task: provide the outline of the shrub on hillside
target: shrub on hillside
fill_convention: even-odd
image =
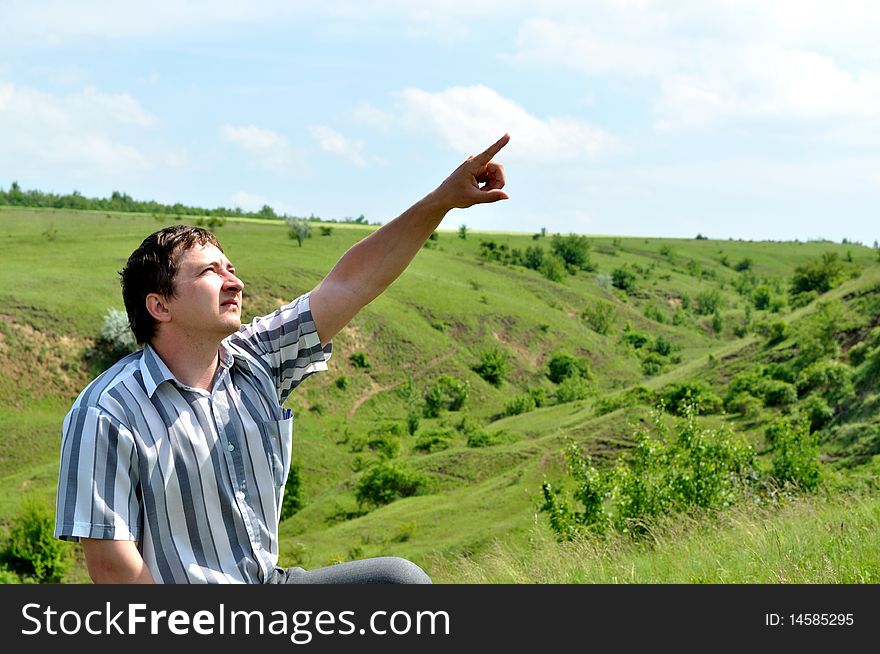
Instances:
[[[766,329],[765,332],[767,339],[767,345],[772,346],[784,341],[789,335],[789,327],[787,322],[780,320],[772,322]]]
[[[804,396],[814,391],[818,391],[825,397],[836,401],[851,394],[852,390],[852,370],[849,366],[834,360],[820,360],[815,361],[805,368],[797,375],[796,385],[799,396]]]
[[[717,312],[721,307],[721,295],[717,289],[709,289],[698,294],[696,300],[696,312],[700,315],[711,315]]]
[[[788,405],[797,401],[797,390],[795,386],[786,382],[769,379],[764,382],[762,398],[766,407],[776,407]]]
[[[647,376],[654,376],[660,374],[667,364],[667,359],[661,355],[655,352],[649,352],[642,358],[641,365],[643,373]]]
[[[588,382],[581,376],[575,375],[566,378],[558,385],[555,391],[555,399],[558,404],[562,404],[579,400],[585,399],[591,394],[591,388]]]
[[[437,378],[427,392],[424,399],[424,416],[428,418],[438,417],[442,410],[457,411],[462,408],[469,395],[469,382],[460,380],[453,377],[444,375]]]
[[[813,395],[806,399],[802,405],[802,411],[809,423],[810,431],[813,432],[820,430],[832,421],[834,417],[834,410],[822,396]]]
[[[120,357],[133,352],[137,349],[137,344],[133,333],[130,328],[127,313],[111,307],[104,315],[99,344],[104,346],[108,353],[116,357]]]
[[[442,427],[425,431],[419,435],[413,447],[415,450],[428,453],[443,450],[448,448],[452,445],[455,434],[453,429]]]
[[[566,452],[567,471],[575,483],[573,498],[584,510],[574,511],[561,493],[545,481],[542,487],[543,503],[541,510],[549,514],[551,527],[560,540],[571,539],[590,532],[603,532],[610,528],[637,536],[646,533],[651,521],[661,516],[686,511],[692,508],[713,509],[726,508],[756,489],[760,482],[754,451],[747,443],[736,439],[729,432],[700,429],[691,413],[676,425],[676,437],[669,437],[659,418],[655,417],[656,437],[643,430],[637,433],[637,446],[619,457],[613,467],[601,471],[572,442]]]
[[[821,259],[809,262],[796,268],[790,284],[790,295],[795,296],[812,293],[821,295],[831,289],[842,272],[842,265],[838,259],[838,255],[833,252],[827,252],[822,255]]]
[[[616,288],[622,290],[628,294],[632,294],[635,290],[635,274],[625,267],[621,268],[618,268],[612,271],[612,285]]]
[[[502,384],[506,375],[510,368],[510,364],[508,355],[497,347],[494,347],[483,351],[480,355],[480,361],[473,369],[478,375],[493,386],[500,387]]]
[[[502,414],[506,416],[511,416],[529,412],[537,408],[534,398],[529,394],[525,394],[514,397],[506,403]]]
[[[703,381],[691,381],[689,382],[670,384],[660,391],[659,395],[665,409],[675,415],[686,415],[690,412],[695,415],[719,413],[723,405],[722,399],[713,391],[709,384]]]
[[[578,376],[588,380],[591,376],[591,372],[589,363],[586,359],[574,356],[564,352],[557,352],[552,355],[548,365],[548,377],[554,383],[558,384],[570,377]]]
[[[622,342],[626,343],[636,349],[640,349],[650,342],[651,338],[648,334],[631,329],[626,329],[621,338]]]
[[[364,352],[359,351],[350,355],[349,360],[355,368],[368,370],[372,367],[366,356]]]
[[[612,303],[602,300],[598,300],[585,308],[581,314],[581,318],[585,320],[589,327],[594,331],[602,335],[606,335],[613,325],[615,314],[615,308]]]
[[[544,249],[540,246],[527,246],[523,256],[523,265],[527,268],[534,270],[540,270],[544,260]]]
[[[8,534],[0,548],[0,564],[24,579],[30,579],[37,583],[57,583],[61,581],[69,565],[69,553],[67,545],[54,537],[54,511],[48,505],[33,499],[26,499],[19,512],[9,523]]]
[[[390,462],[381,462],[368,469],[359,480],[355,489],[355,496],[360,508],[365,504],[378,507],[389,503],[399,498],[411,496],[425,489],[427,485],[427,479],[423,476]]]
[[[589,239],[582,235],[570,234],[564,237],[556,233],[551,240],[551,247],[553,251],[564,263],[566,267],[572,274],[578,270],[583,270],[590,271],[594,269],[590,256],[590,251],[591,245]]]
[[[772,475],[780,483],[793,483],[802,490],[811,491],[817,489],[822,479],[817,436],[811,432],[809,422],[805,419],[795,421],[788,418],[779,418],[766,429],[766,436],[772,447]]]
[[[544,277],[549,280],[555,282],[562,282],[565,277],[566,271],[564,263],[558,256],[551,254],[544,257],[540,266],[539,270]]]
[[[760,413],[763,403],[760,399],[744,392],[740,392],[732,396],[725,400],[724,405],[727,412],[736,413],[747,419],[752,419],[757,417]]]
[[[280,520],[284,520],[290,517],[299,511],[303,505],[301,471],[301,466],[297,463],[293,463],[290,468],[285,486],[280,515]]]

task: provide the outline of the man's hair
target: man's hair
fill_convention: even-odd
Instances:
[[[139,344],[148,343],[155,334],[158,323],[146,308],[146,296],[151,293],[156,293],[167,298],[175,297],[174,279],[178,269],[179,260],[182,253],[198,244],[202,246],[210,244],[223,251],[221,245],[212,233],[202,228],[182,225],[175,225],[158,231],[148,236],[130,256],[125,266],[120,272],[123,298],[131,330]]]

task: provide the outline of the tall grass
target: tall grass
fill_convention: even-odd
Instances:
[[[496,542],[485,554],[474,558],[438,559],[432,569],[436,583],[550,584],[611,583],[656,584],[699,583],[745,584],[750,583],[829,584],[880,583],[880,499],[875,495],[838,493],[826,496],[796,499],[778,509],[735,508],[713,517],[681,517],[653,528],[647,539],[637,542],[623,535],[556,544],[545,525],[536,525],[527,546]]]

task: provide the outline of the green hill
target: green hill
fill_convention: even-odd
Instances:
[[[517,549],[535,541],[535,528],[550,534],[545,515],[538,513],[542,482],[564,477],[563,448],[570,438],[605,463],[632,445],[634,430],[649,419],[653,404],[676,384],[704,382],[721,404],[698,419],[709,427],[725,423],[755,446],[760,460],[768,458],[765,428],[778,416],[808,414],[815,423],[827,476],[841,487],[876,472],[880,433],[876,380],[880,365],[880,273],[876,250],[854,244],[589,237],[588,262],[525,267],[539,247],[546,262],[555,248],[553,236],[441,232],[420,253],[408,271],[336,338],[330,372],[309,379],[288,401],[296,416],[294,463],[300,467],[304,508],[282,523],[282,564],[309,566],[379,554],[411,557],[445,582],[501,545]],[[0,208],[0,415],[0,518],[7,522],[27,495],[54,500],[61,421],[74,397],[103,363],[95,344],[108,308],[123,309],[117,275],[129,253],[152,231],[177,220],[132,214]],[[228,220],[216,233],[245,283],[245,318],[269,311],[313,287],[348,247],[368,233],[368,226],[334,225],[297,246],[280,221]],[[358,501],[358,483],[388,454],[395,468],[424,479],[419,493],[380,506]],[[557,383],[550,379],[550,362],[561,352],[588,374]],[[479,366],[501,360],[509,366],[498,386],[486,381]],[[818,285],[827,272],[832,289],[791,295],[792,281]],[[81,562],[68,574],[69,581],[86,579]],[[455,392],[466,397],[458,410],[448,410]],[[556,251],[565,255],[565,235],[556,239]]]

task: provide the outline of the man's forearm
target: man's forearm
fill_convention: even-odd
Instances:
[[[449,210],[448,206],[443,205],[432,192],[416,203],[399,216],[350,248],[337,263],[331,271],[312,293],[312,310],[322,341],[326,342],[351,320],[357,312],[383,292],[407,267]]]
[[[136,543],[129,541],[108,541],[83,538],[82,543],[90,576],[93,582],[97,584],[151,584],[155,582],[138,549]]]
[[[312,292],[310,307],[321,342],[325,344],[356,315],[358,311],[384,291],[407,267],[426,240],[452,208],[466,208],[478,203],[495,202],[509,197],[502,189],[505,183],[503,166],[491,159],[508,143],[509,135],[505,135],[481,154],[469,158],[462,164],[438,187],[395,219],[349,249],[327,276]]]

